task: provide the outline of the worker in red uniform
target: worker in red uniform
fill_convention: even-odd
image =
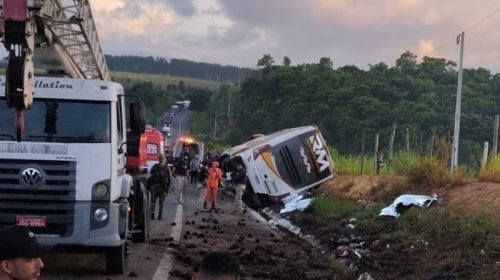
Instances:
[[[209,201],[212,205],[211,211],[212,210],[217,211],[215,207],[216,200],[219,183],[222,178],[222,171],[219,167],[219,163],[217,161],[213,161],[212,165],[207,171],[207,187],[205,195],[204,204],[203,206],[205,211],[207,208],[207,204]]]

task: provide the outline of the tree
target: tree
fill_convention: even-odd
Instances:
[[[321,57],[320,62],[319,60],[319,65],[326,68],[332,68],[333,66],[333,60],[332,62],[331,58],[327,57]]]
[[[289,57],[288,56],[284,56],[283,61],[282,65],[283,64],[285,66],[289,66],[291,65],[291,61]]]
[[[257,66],[263,66],[267,68],[271,66],[274,62],[274,61],[273,57],[269,54],[264,54],[262,58],[258,60]]]

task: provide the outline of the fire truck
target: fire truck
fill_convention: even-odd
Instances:
[[[35,233],[43,244],[51,246],[54,251],[89,252],[104,252],[107,271],[113,274],[125,273],[132,240],[147,241],[149,229],[149,194],[138,176],[140,164],[127,162],[127,154],[139,156],[141,142],[144,148],[145,110],[140,98],[126,96],[121,85],[111,81],[88,0],[2,0],[1,4],[0,34],[8,54],[8,63],[4,77],[0,77],[1,90],[0,100],[0,227],[15,224],[27,226]],[[41,69],[45,71],[49,77],[39,74]]]

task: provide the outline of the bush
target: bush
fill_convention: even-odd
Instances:
[[[484,211],[468,212],[457,207],[446,206],[427,209],[413,208],[399,218],[399,223],[400,229],[408,241],[426,240],[434,246],[442,246],[447,248],[454,247],[464,250],[484,249],[493,254],[500,254],[500,219]]]
[[[408,179],[408,183],[415,189],[424,189],[434,187],[440,187],[448,185],[458,185],[462,180],[459,171],[456,176],[451,175],[448,169],[449,168],[447,163],[433,156],[424,156],[413,153],[399,154],[395,159],[394,164],[395,173],[398,175],[404,176]]]
[[[490,159],[486,165],[481,170],[479,176],[479,180],[487,182],[491,182],[500,183],[500,155],[495,155],[490,158]]]

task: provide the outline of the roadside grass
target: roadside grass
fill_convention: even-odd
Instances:
[[[482,249],[485,254],[496,258],[500,258],[500,218],[491,214],[484,210],[479,210],[472,212],[468,212],[458,207],[452,206],[444,206],[427,209],[421,209],[413,208],[399,218],[399,230],[404,240],[414,242],[420,240],[426,240],[431,245],[440,248],[458,248],[466,255],[478,255]]]
[[[489,182],[500,183],[500,155],[493,155],[489,160],[485,166],[480,170],[479,176],[479,180],[485,182]]]
[[[301,215],[315,217],[316,228],[338,225],[344,228],[351,218],[357,218],[355,233],[361,235],[378,235],[384,239],[399,243],[409,249],[412,245],[427,242],[430,250],[459,250],[463,256],[484,257],[491,259],[500,260],[500,216],[496,216],[485,210],[478,210],[469,212],[459,207],[447,205],[428,208],[412,208],[397,219],[379,216],[380,211],[385,205],[378,204],[364,205],[359,202],[345,200],[329,197],[316,197],[305,214],[294,215],[294,218],[300,221]]]

